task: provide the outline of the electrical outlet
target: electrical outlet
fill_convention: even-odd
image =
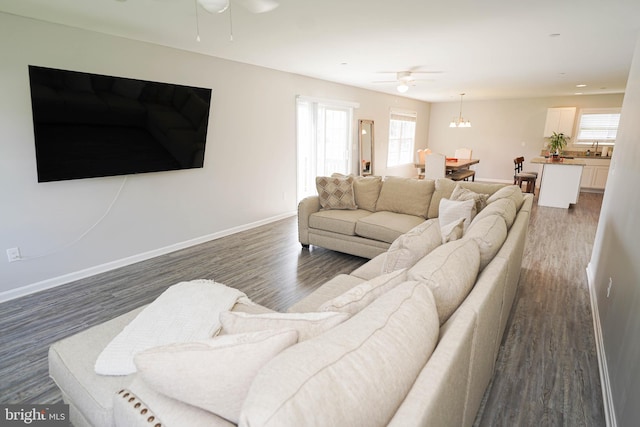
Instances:
[[[7,249],[7,253],[8,261],[11,262],[19,261],[21,258],[20,251],[18,247],[14,247],[16,248],[11,248]]]

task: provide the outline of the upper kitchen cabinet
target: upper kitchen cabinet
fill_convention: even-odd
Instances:
[[[544,132],[543,137],[550,137],[554,132],[561,133],[570,137],[572,136],[576,112],[576,107],[560,107],[556,108],[548,108]]]

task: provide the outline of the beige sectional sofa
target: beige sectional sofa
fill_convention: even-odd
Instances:
[[[517,288],[533,197],[514,186],[474,183],[457,183],[447,180],[417,182],[392,179],[393,196],[402,196],[398,188],[405,184],[429,200],[420,200],[421,212],[397,212],[404,201],[393,197],[385,202],[389,211],[362,209],[314,209],[308,217],[300,217],[302,244],[318,244],[317,235],[339,246],[341,237],[348,252],[362,251],[372,255],[371,260],[351,273],[338,275],[282,314],[256,305],[237,303],[231,312],[221,315],[223,336],[265,328],[272,329],[289,316],[320,316],[347,313],[340,323],[324,330],[297,329],[299,342],[278,353],[258,369],[231,415],[199,402],[203,394],[217,400],[216,381],[211,381],[194,397],[174,393],[180,389],[181,377],[167,391],[152,380],[141,359],[138,373],[124,376],[100,376],[92,370],[99,353],[143,308],[139,309],[54,344],[50,350],[50,374],[62,390],[65,401],[71,405],[71,418],[75,426],[228,426],[375,425],[410,426],[472,426],[491,375]],[[354,235],[357,224],[340,231],[314,228],[309,224],[328,224],[340,217],[338,210],[355,222],[379,212],[363,229],[374,230],[377,222],[384,240]],[[451,230],[436,216],[457,193],[460,204],[471,199],[476,214],[465,223],[461,221]],[[402,215],[388,228],[380,218],[392,218],[388,213]],[[300,203],[301,214],[309,209],[310,200]],[[399,234],[390,243],[391,230]],[[318,223],[309,218],[319,214]]]

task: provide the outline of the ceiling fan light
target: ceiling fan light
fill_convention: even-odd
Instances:
[[[408,91],[409,87],[406,83],[402,83],[397,86],[397,91],[400,93],[404,93]]]
[[[229,0],[198,0],[198,2],[207,12],[212,13],[223,13],[228,9],[229,5]]]

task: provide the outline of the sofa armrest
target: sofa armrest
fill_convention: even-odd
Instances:
[[[309,218],[311,214],[320,211],[321,207],[318,196],[309,196],[298,203],[298,226],[299,242],[303,245],[309,245],[308,228],[309,230]]]

